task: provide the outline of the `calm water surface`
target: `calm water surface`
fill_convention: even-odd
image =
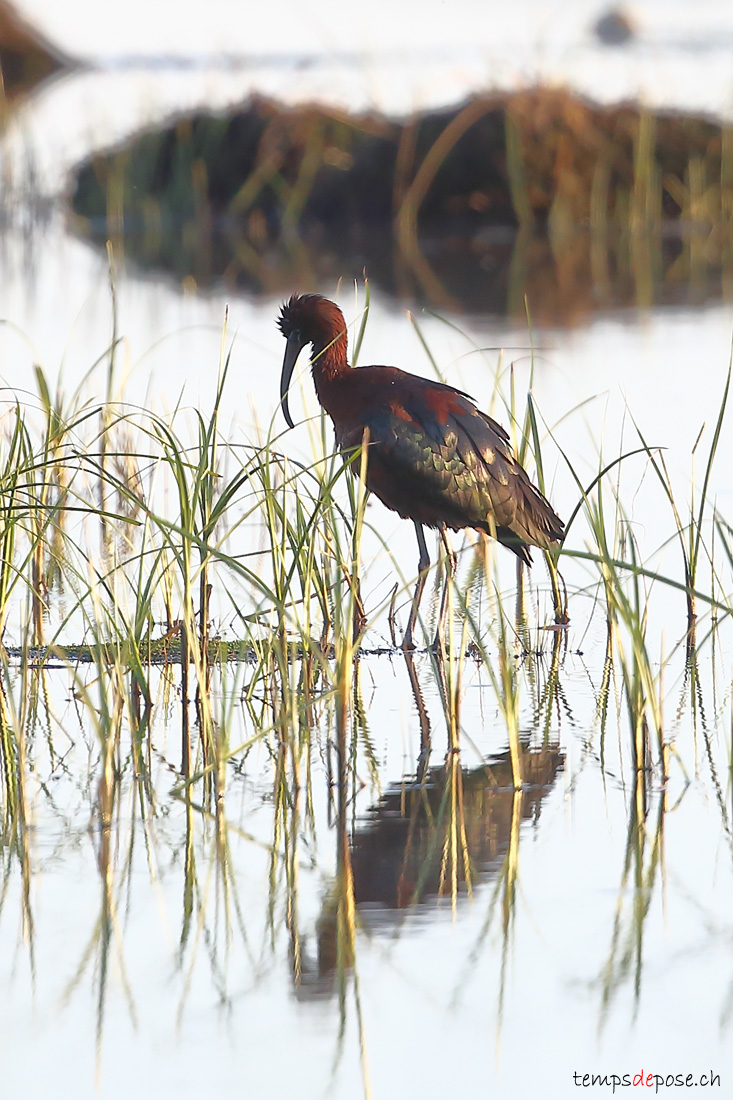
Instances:
[[[404,871],[403,849],[395,850],[395,784],[414,771],[419,730],[404,669],[386,658],[366,661],[368,720],[386,811],[381,845],[363,839],[377,822],[379,795],[362,754],[356,768],[364,786],[357,800],[353,835],[357,897],[362,896],[355,964],[342,991],[331,963],[329,913],[334,881],[336,835],[328,805],[325,766],[329,729],[316,730],[312,756],[312,818],[299,806],[288,807],[285,834],[276,829],[271,799],[274,761],[263,749],[229,771],[223,828],[229,851],[222,861],[213,820],[196,813],[189,835],[183,805],[170,795],[179,748],[177,727],[167,730],[162,699],[155,732],[152,771],[158,802],[143,822],[132,781],[123,779],[115,824],[106,854],[96,808],[97,752],[92,734],[80,726],[65,674],[48,675],[55,720],[49,742],[62,757],[52,762],[39,729],[31,756],[32,820],[28,841],[27,898],[18,852],[7,848],[2,915],[3,1022],[8,1036],[6,1079],[15,1092],[25,1090],[31,1072],[35,1094],[121,1096],[131,1089],[188,1096],[212,1089],[228,1095],[291,1095],[363,1094],[362,1047],[374,1096],[391,1096],[396,1084],[437,1096],[459,1076],[482,1077],[488,1095],[544,1094],[568,1096],[572,1071],[730,1072],[730,836],[711,772],[726,776],[727,756],[714,730],[696,755],[688,716],[677,723],[676,743],[691,772],[685,787],[676,768],[667,793],[651,793],[643,843],[638,842],[626,747],[621,761],[611,736],[602,768],[592,692],[599,670],[572,653],[561,663],[562,706],[551,731],[554,759],[510,832],[512,795],[488,794],[501,770],[506,734],[492,690],[476,671],[465,684],[461,723],[467,773],[488,760],[481,799],[464,792],[473,874],[470,900],[462,886],[455,906],[431,893],[429,881],[417,909],[399,909],[384,885],[395,860]],[[441,765],[446,736],[426,659],[420,659],[420,675],[433,718],[434,764]],[[301,963],[296,970],[286,916],[294,904]],[[299,870],[294,895],[287,890],[285,864],[293,849]],[[510,887],[504,875],[510,844],[517,881]],[[232,745],[248,732],[235,716],[230,729]],[[426,1035],[442,1048],[433,1060],[425,1058]],[[378,897],[369,888],[376,875],[384,887]],[[669,720],[682,692],[672,691]],[[524,1051],[530,1031],[533,1059]]]
[[[428,823],[440,817],[458,773],[446,766],[448,726],[435,669],[427,654],[415,660],[432,739],[426,796],[415,795],[421,733],[418,706],[403,657],[368,653],[360,663],[361,726],[348,822],[358,907],[355,958],[338,967],[335,930],[337,849],[332,708],[327,700],[317,706],[300,797],[276,803],[277,758],[269,736],[231,758],[219,814],[173,797],[181,758],[178,672],[155,674],[156,707],[145,789],[125,756],[111,831],[99,827],[101,754],[92,721],[67,670],[24,681],[19,667],[7,675],[8,706],[18,709],[38,691],[27,762],[29,820],[22,836],[3,835],[0,911],[0,1020],[5,1037],[3,1081],[8,1095],[68,1097],[178,1096],[336,1097],[455,1094],[563,1098],[576,1094],[572,1073],[721,1074],[720,1097],[733,1090],[733,892],[731,821],[731,639],[727,623],[706,643],[709,618],[702,618],[697,684],[684,664],[684,599],[651,582],[647,642],[655,664],[672,653],[661,687],[665,731],[674,746],[666,789],[652,782],[644,800],[635,794],[626,703],[618,668],[610,681],[605,737],[600,720],[606,633],[593,565],[567,559],[571,622],[558,656],[556,685],[545,695],[553,667],[549,593],[540,562],[528,594],[534,653],[517,660],[525,763],[535,782],[516,800],[508,789],[507,723],[485,666],[467,660],[460,691],[459,762],[471,890],[466,886],[461,838],[432,851]],[[730,357],[733,311],[728,305],[597,315],[581,328],[535,331],[534,397],[547,429],[544,461],[549,495],[566,518],[580,495],[562,452],[587,484],[603,462],[640,445],[634,421],[650,445],[663,447],[675,494],[686,503],[702,476]],[[117,275],[120,397],[156,411],[211,408],[226,306],[232,359],[222,431],[234,443],[256,440],[275,417],[282,341],[273,323],[279,301],[193,294],[162,280],[144,279],[121,261]],[[35,392],[33,369],[38,362],[70,394],[78,385],[92,401],[103,396],[103,370],[85,377],[111,340],[112,308],[106,259],[69,235],[57,206],[42,223],[16,209],[2,232],[0,362],[6,401]],[[415,311],[414,317],[445,378],[469,391],[506,423],[511,365],[522,408],[532,359],[526,326],[486,317],[439,318]],[[416,564],[413,529],[373,501],[368,507],[362,589],[370,619],[367,647],[373,651],[389,642],[385,605],[396,576],[412,581]],[[673,518],[645,455],[625,461],[618,491],[646,562],[667,576],[680,574]],[[428,376],[432,368],[405,309],[375,295],[360,361],[392,362]],[[240,698],[247,668],[232,668],[215,680],[214,696],[227,710],[230,747],[248,744],[257,732]],[[731,435],[723,431],[710,492],[724,518],[733,519]],[[279,441],[293,458],[311,454],[309,427],[302,424]],[[364,291],[332,285],[349,321],[359,314]],[[305,363],[293,413],[317,413]],[[498,559],[497,587],[511,607],[513,563]],[[236,632],[225,599],[214,607],[223,634]],[[589,534],[578,520],[568,546],[583,551]],[[486,624],[496,609],[485,592],[475,596]],[[20,639],[19,618],[7,626],[6,644]],[[79,672],[96,699],[93,671]],[[601,1086],[581,1095],[612,1095]]]
[[[366,1073],[373,1096],[392,1096],[398,1089],[437,1097],[460,1080],[481,1081],[486,1096],[570,1096],[572,1072],[733,1073],[730,1034],[733,1001],[730,747],[730,645],[726,628],[700,654],[701,695],[694,700],[680,651],[664,674],[664,719],[677,750],[667,791],[651,786],[641,833],[636,819],[628,724],[620,681],[611,685],[609,723],[602,743],[597,709],[604,665],[605,624],[594,608],[593,568],[569,562],[564,571],[571,595],[571,623],[546,728],[554,758],[525,805],[486,806],[490,795],[466,799],[473,895],[460,882],[455,906],[425,883],[418,908],[406,911],[365,884],[353,965],[341,990],[329,948],[337,843],[328,772],[333,715],[325,708],[313,734],[309,806],[289,807],[284,821],[273,809],[274,757],[262,746],[231,764],[222,826],[229,848],[223,861],[215,821],[171,798],[181,751],[175,685],[159,688],[151,764],[155,795],[143,818],[128,764],[106,853],[96,810],[100,757],[95,735],[75,706],[67,672],[50,671],[29,758],[32,819],[23,847],[7,841],[0,929],[7,1086],[22,1093],[32,1072],[36,1096],[194,1095],[214,1089],[223,1096],[361,1095]],[[600,459],[636,447],[631,413],[648,439],[663,447],[681,499],[688,490],[692,450],[702,423],[714,424],[729,355],[731,311],[719,309],[600,318],[583,330],[537,332],[536,400],[557,441],[590,481]],[[8,314],[17,325],[0,329],[5,380],[12,391],[32,386],[31,366],[38,358],[71,389],[110,338],[110,309],[103,262],[52,225],[42,243],[43,262],[34,271],[9,263]],[[225,305],[121,273],[118,286],[120,323],[129,371],[128,398],[163,410],[177,401],[206,409],[211,402]],[[416,774],[421,729],[402,657],[372,656],[361,663],[362,696],[373,766],[360,754],[351,832],[366,882],[394,878],[395,838],[378,830],[380,796],[387,822],[395,812],[395,788]],[[234,348],[225,434],[247,440],[274,415],[282,342],[272,322],[276,304],[232,300],[228,324]],[[511,346],[519,379],[528,372],[527,335],[496,322],[461,319],[465,337],[429,316],[420,322],[445,376],[490,402],[499,353],[470,348]],[[460,719],[464,769],[493,765],[481,789],[506,785],[506,723],[485,669],[469,663],[463,680]],[[373,619],[368,645],[389,644],[383,608],[398,569],[408,582],[416,567],[413,530],[373,501],[367,519],[390,546],[366,532],[363,592]],[[641,545],[651,552],[672,536],[673,523],[644,459],[630,461],[621,492]],[[427,374],[431,370],[406,315],[375,301],[362,361],[390,359]],[[536,707],[550,664],[550,637],[536,635],[543,654],[522,664],[522,727],[537,753],[545,742]],[[655,657],[670,654],[685,629],[682,597],[653,591],[648,644]],[[432,725],[432,768],[443,764],[448,730],[432,665],[424,656],[417,668]],[[548,439],[545,467],[554,503],[565,516],[578,498],[565,464]],[[715,469],[714,490],[723,514],[730,507],[730,441],[726,432]],[[228,738],[234,748],[255,733],[240,704],[234,706]],[[291,454],[308,454],[308,429],[302,425],[281,441]],[[537,565],[540,625],[551,616],[546,580]],[[678,552],[672,543],[651,560],[674,575]],[[501,560],[501,584],[510,600],[514,568]],[[295,896],[284,871],[292,852],[299,871]],[[305,370],[302,409],[316,411]],[[5,249],[17,262],[22,243],[9,237]],[[571,546],[582,550],[586,538],[579,523]],[[341,303],[354,314],[352,293],[341,288]],[[294,967],[293,928],[303,960]],[[371,827],[377,840],[357,842]]]

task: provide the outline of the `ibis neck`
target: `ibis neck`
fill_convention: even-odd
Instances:
[[[316,390],[320,403],[328,410],[329,403],[328,398],[331,385],[351,369],[347,360],[347,340],[345,332],[326,335],[323,339],[314,340],[312,345],[311,360],[312,374]]]

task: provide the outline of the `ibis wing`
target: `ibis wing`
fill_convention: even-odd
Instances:
[[[370,447],[367,481],[370,489],[388,506],[404,516],[430,526],[444,525],[456,529],[472,525],[494,535],[528,561],[527,543],[544,547],[562,538],[562,523],[513,455],[506,431],[492,419],[479,411],[467,396],[449,387],[426,384],[372,412],[368,420]],[[360,440],[343,438],[342,446],[356,445]]]

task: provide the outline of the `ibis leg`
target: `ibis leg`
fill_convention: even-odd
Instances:
[[[433,646],[436,651],[440,648],[445,631],[448,609],[448,600],[449,586],[454,580],[457,569],[457,557],[451,543],[445,525],[440,528],[441,539],[446,552],[448,562],[440,609]]]
[[[418,577],[407,627],[403,641],[403,649],[414,650],[413,633],[417,619],[420,603],[427,578],[430,561],[422,525],[414,521],[419,550]]]
[[[406,649],[403,649],[403,656],[406,664],[420,725],[421,735],[421,744],[417,770],[417,779],[420,784],[424,780],[430,756],[431,746],[431,729],[429,716],[425,704],[420,684],[415,667],[412,653]]]

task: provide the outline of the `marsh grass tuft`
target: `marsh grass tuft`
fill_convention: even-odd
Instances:
[[[448,601],[444,645],[413,655],[371,641],[386,634],[395,559],[368,510],[363,476],[370,440],[349,455],[335,454],[324,417],[311,421],[308,458],[294,459],[274,427],[245,441],[228,438],[222,423],[231,351],[224,332],[217,388],[210,408],[159,414],[122,403],[63,400],[39,373],[37,400],[7,402],[0,438],[0,626],[0,840],[22,877],[22,927],[32,957],[35,934],[36,814],[49,806],[64,838],[76,819],[81,846],[91,838],[99,907],[62,999],[73,997],[86,971],[93,975],[100,1051],[113,973],[118,973],[133,1025],[137,1011],[125,963],[123,906],[134,893],[141,856],[157,889],[163,874],[181,874],[180,909],[174,952],[180,986],[179,1023],[203,970],[223,1007],[239,995],[241,976],[232,977],[232,946],[238,937],[255,984],[284,944],[293,996],[339,999],[334,1074],[355,1024],[364,1095],[369,1095],[368,1020],[361,1003],[361,952],[370,928],[365,908],[376,899],[394,940],[409,928],[409,907],[443,906],[457,920],[469,898],[486,909],[465,973],[490,937],[496,946],[499,1033],[520,911],[532,894],[522,876],[522,842],[567,761],[560,739],[568,741],[567,800],[586,761],[598,757],[600,783],[618,784],[629,811],[606,965],[599,977],[602,1025],[617,991],[629,980],[640,994],[652,896],[663,876],[666,793],[707,769],[725,837],[732,836],[726,777],[733,746],[727,725],[719,753],[720,714],[730,717],[730,670],[710,687],[703,655],[725,667],[733,575],[733,526],[713,496],[713,462],[723,433],[729,374],[698,492],[678,493],[662,453],[634,418],[638,446],[612,450],[604,439],[589,474],[576,471],[561,447],[577,408],[549,428],[534,394],[499,357],[488,363],[492,402],[503,401],[517,450],[560,506],[569,534],[558,556],[570,624],[553,623],[559,592],[537,567],[515,579],[512,560],[491,541],[466,532],[457,574],[446,588],[435,568],[434,618]],[[395,657],[413,695],[402,759],[393,726],[379,730],[374,694]],[[640,479],[662,501],[658,546],[643,547],[631,517]],[[264,882],[263,910],[237,881],[234,845],[247,845]],[[54,805],[64,782],[87,812],[67,816]],[[583,641],[599,625],[599,665],[584,665]],[[371,899],[368,885],[386,869],[395,897]],[[437,767],[430,710],[446,730]],[[585,715],[576,686],[581,675],[595,694]],[[160,849],[165,832],[175,837],[164,872]],[[422,740],[414,774],[403,763],[417,756],[415,712]],[[688,626],[691,603],[698,627],[691,647]],[[430,365],[440,367],[418,322]],[[665,605],[664,635],[658,632],[658,604]],[[415,578],[399,578],[407,594]]]
[[[37,409],[12,401],[5,412],[0,471],[3,504],[0,621],[6,645],[14,634],[24,664],[62,660],[71,667],[82,708],[92,707],[102,758],[102,791],[110,790],[121,760],[123,731],[129,730],[138,764],[143,771],[158,708],[151,669],[159,660],[180,669],[181,793],[189,797],[200,783],[205,806],[217,807],[236,757],[260,742],[286,754],[296,787],[309,772],[310,742],[317,715],[330,714],[343,770],[358,744],[375,776],[366,709],[361,702],[359,654],[388,611],[389,599],[364,607],[362,540],[375,535],[367,521],[363,475],[369,439],[350,456],[334,455],[323,416],[311,423],[309,462],[287,458],[272,426],[266,437],[236,445],[222,435],[221,414],[231,357],[224,325],[217,389],[209,412],[174,409],[169,418],[119,403],[92,406],[78,393],[65,402],[39,371]],[[633,771],[666,779],[675,754],[663,716],[665,683],[680,646],[660,647],[649,633],[653,604],[659,590],[680,591],[687,602],[688,624],[700,604],[715,612],[712,637],[732,608],[726,594],[733,565],[731,526],[709,500],[713,464],[723,427],[730,381],[729,369],[705,466],[702,488],[686,509],[674,494],[663,455],[634,423],[641,446],[607,460],[599,454],[598,473],[584,483],[557,445],[561,428],[547,429],[532,393],[534,360],[532,334],[526,402],[520,399],[517,373],[510,367],[507,409],[518,456],[533,467],[544,491],[552,449],[564,459],[577,492],[559,559],[564,572],[571,571],[570,603],[592,591],[607,621],[606,659],[597,695],[602,755],[614,686],[627,714]],[[562,665],[567,636],[567,603],[550,560],[551,602],[564,623],[548,632],[547,597],[537,573],[509,588],[501,559],[484,539],[474,550],[468,537],[460,574],[447,588],[436,584],[436,600],[448,601],[448,637],[429,663],[454,750],[461,741],[461,700],[470,652],[487,676],[509,747],[514,788],[522,789],[523,730],[540,727],[549,739],[563,707]],[[644,459],[672,511],[674,533],[682,548],[683,576],[666,575],[645,561],[624,508],[626,468]],[[20,814],[20,733],[6,696],[1,725],[5,804],[11,819]],[[239,707],[251,725],[251,733],[236,745],[229,734]],[[78,665],[80,641],[94,671],[94,692]],[[493,365],[493,399],[501,399],[502,356]],[[368,291],[355,344],[357,355],[369,316]],[[439,368],[419,323],[413,322],[432,367]],[[700,561],[713,562],[712,534],[720,547],[716,569],[700,570]],[[690,700],[699,709],[700,684],[690,672]],[[100,544],[90,534],[104,519],[107,534]],[[582,523],[588,549],[576,549]],[[581,569],[591,570],[591,583],[577,580]],[[7,655],[2,678],[9,685],[11,673]],[[577,601],[569,625],[583,617]]]

